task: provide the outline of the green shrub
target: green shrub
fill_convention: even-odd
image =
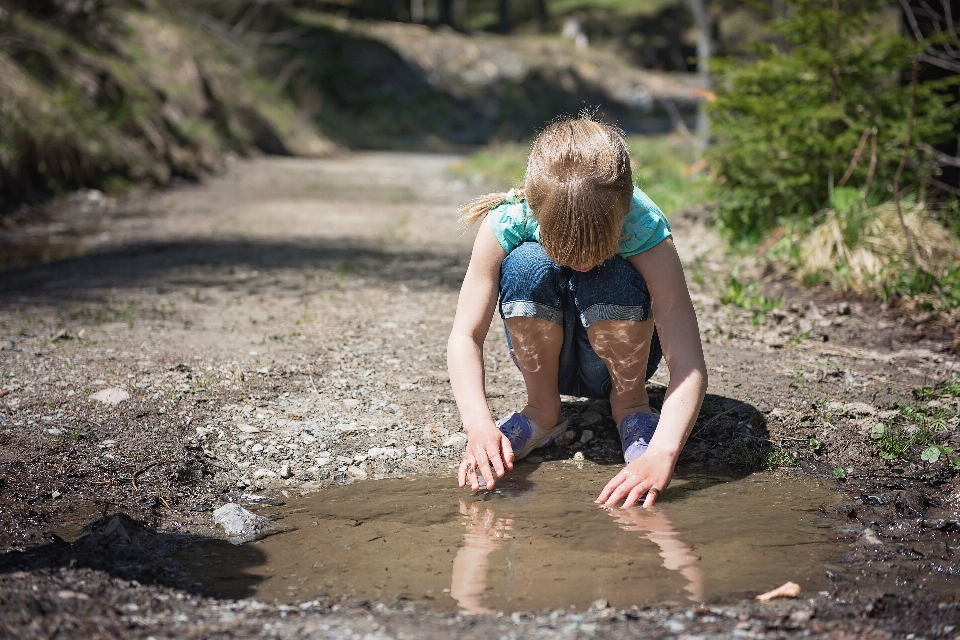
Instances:
[[[785,0],[784,16],[772,23],[783,43],[758,45],[754,62],[744,63],[728,60],[717,62],[717,99],[708,106],[716,144],[707,153],[719,191],[717,216],[724,230],[740,240],[757,240],[762,233],[786,220],[806,219],[824,207],[850,167],[854,167],[845,184],[862,191],[869,202],[879,203],[892,197],[892,178],[903,154],[909,123],[911,86],[908,82],[915,44],[899,30],[899,16],[874,0],[859,2],[827,0]],[[947,80],[916,85],[912,161],[902,176],[901,185],[916,184],[919,177],[934,171],[922,163],[915,148],[918,143],[936,144],[951,134],[959,109],[942,90]]]

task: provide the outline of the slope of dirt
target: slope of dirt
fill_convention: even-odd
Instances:
[[[712,231],[695,211],[671,215],[697,307],[711,376],[709,395],[681,463],[699,469],[764,469],[835,476],[843,505],[829,517],[843,520],[848,551],[827,569],[833,589],[779,604],[717,603],[693,609],[677,605],[616,611],[597,604],[590,613],[538,612],[505,618],[444,615],[379,603],[312,601],[293,607],[211,599],[199,585],[185,584],[173,553],[199,538],[220,537],[210,511],[228,501],[250,502],[252,492],[278,500],[365,478],[450,474],[465,444],[445,373],[445,343],[472,240],[456,225],[455,208],[483,189],[448,177],[454,156],[360,152],[327,159],[265,158],[233,165],[223,176],[147,198],[67,205],[51,226],[37,228],[22,260],[43,256],[41,240],[53,234],[73,257],[6,270],[0,276],[0,541],[0,623],[9,636],[72,637],[84,634],[141,637],[309,636],[429,637],[509,635],[527,637],[726,635],[776,637],[812,633],[837,637],[952,636],[960,621],[956,598],[960,487],[946,450],[935,462],[919,458],[924,445],[937,443],[957,449],[957,393],[939,382],[960,373],[960,363],[934,342],[872,308],[796,297],[766,315],[718,302],[730,270]],[[576,438],[543,452],[542,459],[572,458],[576,452],[616,469],[620,449],[607,403],[570,398],[564,405]],[[521,404],[523,387],[494,321],[485,350],[491,408],[500,415]],[[928,444],[915,438],[888,461],[878,456],[897,443],[874,437],[877,423],[893,434],[931,431]],[[651,384],[653,401],[661,401],[667,372],[660,371]]]
[[[225,155],[259,150],[267,153],[316,155],[331,151],[332,144],[318,136],[296,107],[257,72],[252,50],[212,20],[188,11],[177,3],[122,1],[75,2],[2,0],[0,8],[0,147],[0,227],[11,227],[43,213],[18,207],[36,204],[75,189],[94,187],[107,192],[119,192],[134,184],[167,184],[174,179],[194,179],[222,166]]]

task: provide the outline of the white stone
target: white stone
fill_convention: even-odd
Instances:
[[[454,434],[442,443],[442,447],[455,447],[457,448],[465,446],[468,440],[467,436],[463,433],[459,432]]]
[[[214,523],[224,528],[228,542],[237,545],[259,539],[264,528],[270,521],[266,518],[255,514],[234,503],[229,503],[222,506],[213,512]]]
[[[279,474],[281,478],[288,479],[293,476],[293,473],[289,464],[290,463],[284,463],[281,467]]]
[[[352,477],[356,479],[367,479],[367,472],[359,466],[351,466],[346,469],[347,474]]]
[[[243,433],[259,433],[260,429],[254,426],[246,424],[238,424],[237,429]]]
[[[116,405],[130,398],[130,394],[125,390],[118,388],[106,388],[91,395],[90,398],[95,401],[111,405]]]

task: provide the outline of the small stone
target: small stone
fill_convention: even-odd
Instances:
[[[274,472],[264,468],[261,468],[254,472],[253,477],[256,479],[260,479],[266,477],[275,477],[277,474]]]
[[[290,463],[286,463],[281,466],[279,473],[281,478],[288,479],[292,477],[293,473],[289,464]]]
[[[348,408],[354,408],[359,407],[360,401],[356,399],[344,399],[342,402],[343,405]]]
[[[594,436],[594,432],[590,430],[584,430],[581,435],[580,442],[581,444],[585,444],[593,440]]]
[[[105,404],[112,405],[116,405],[130,398],[130,394],[125,390],[118,388],[106,388],[91,395],[89,399]]]
[[[416,455],[417,451],[417,447],[414,445],[410,445],[405,448],[406,455],[412,456]]]
[[[252,446],[250,450],[250,451],[254,453],[258,453],[263,451],[264,449],[263,445],[259,443],[258,443]]]
[[[576,437],[575,431],[569,429],[556,438],[555,443],[558,447],[565,447],[572,443]]]
[[[442,447],[454,447],[459,448],[465,446],[468,440],[467,436],[463,433],[458,432],[454,434],[449,438],[442,443]]]
[[[579,422],[580,426],[585,427],[593,426],[598,423],[602,420],[602,416],[598,413],[594,411],[587,411],[581,418]]]
[[[238,424],[237,429],[243,433],[259,433],[260,429],[254,426],[246,424]]]
[[[241,544],[262,538],[268,535],[291,529],[292,527],[274,524],[268,519],[253,513],[235,503],[228,503],[215,510],[213,514],[214,523],[223,527],[228,541],[235,545]]]
[[[366,479],[368,475],[366,471],[362,468],[358,466],[350,466],[346,469],[346,473],[350,476],[356,479]]]
[[[62,495],[60,491],[55,490],[51,493],[51,497],[54,499],[58,498],[61,494]]]
[[[582,452],[579,451],[574,454],[573,459],[576,462],[583,462],[584,460],[584,456]]]

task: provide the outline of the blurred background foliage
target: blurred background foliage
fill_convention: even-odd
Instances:
[[[617,123],[628,132],[638,182],[668,214],[688,207],[708,208],[734,250],[760,257],[767,271],[808,285],[853,290],[937,312],[960,308],[960,213],[960,112],[960,41],[956,28],[959,0],[262,0],[0,0],[0,222],[16,226],[50,198],[88,187],[117,193],[137,185],[194,179],[219,168],[228,155],[256,152],[305,155],[329,153],[338,147],[468,152],[453,170],[456,177],[508,186],[521,181],[526,150],[537,129],[554,117],[593,107],[600,118]]]

